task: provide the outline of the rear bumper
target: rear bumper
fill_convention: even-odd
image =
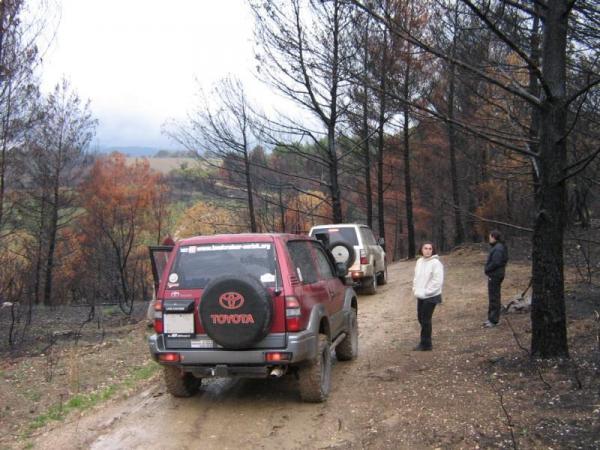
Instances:
[[[350,268],[348,272],[347,278],[348,278],[354,281],[360,281],[365,278],[369,278],[375,275],[375,270],[373,264],[364,264],[362,265],[355,265]]]
[[[160,354],[167,353],[179,353],[180,361],[176,363],[161,363],[180,367],[186,371],[204,373],[215,376],[252,376],[255,371],[257,376],[267,376],[267,367],[272,367],[276,365],[285,365],[294,364],[313,359],[317,352],[317,337],[313,332],[307,330],[297,333],[288,333],[283,347],[235,350],[230,350],[218,347],[214,348],[167,348],[165,344],[165,335],[155,335],[149,337],[149,347],[152,358],[157,361]],[[281,352],[290,353],[291,357],[289,361],[275,363],[265,361],[265,354],[270,352]]]

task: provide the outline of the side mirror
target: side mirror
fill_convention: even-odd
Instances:
[[[386,246],[385,245],[385,239],[382,237],[380,237],[377,241],[378,245],[382,247]]]
[[[348,271],[346,264],[342,262],[337,262],[336,265],[336,271],[337,277],[343,278],[347,275]]]

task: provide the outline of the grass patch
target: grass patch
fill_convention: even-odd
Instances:
[[[41,398],[42,396],[40,392],[32,390],[33,391],[28,391],[25,393],[25,397],[29,400],[33,402],[38,402]]]
[[[132,378],[136,380],[136,381],[140,381],[148,379],[152,377],[158,370],[160,366],[152,360],[150,363],[144,366],[134,368],[132,374]]]
[[[147,364],[132,368],[128,376],[120,383],[106,387],[98,391],[87,394],[77,394],[71,397],[63,403],[56,404],[49,408],[45,413],[38,416],[30,422],[22,438],[29,438],[32,432],[45,426],[52,421],[62,421],[69,413],[77,410],[82,411],[89,409],[111,398],[121,389],[129,389],[133,387],[141,381],[149,379],[156,373],[159,368],[157,363],[151,361]]]
[[[102,309],[102,313],[103,315],[108,317],[115,316],[119,315],[121,313],[120,309],[116,306],[103,306]]]
[[[158,370],[160,366],[156,363],[154,361],[150,361],[150,363],[143,366],[133,368],[128,378],[124,381],[124,385],[129,388],[133,387],[133,386],[141,381],[146,380],[152,377]]]

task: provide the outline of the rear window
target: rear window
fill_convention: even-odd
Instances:
[[[191,289],[204,288],[212,278],[224,275],[249,275],[258,279],[266,286],[274,286],[277,275],[279,284],[281,284],[281,279],[278,273],[274,250],[272,243],[240,243],[238,244],[216,244],[185,246],[179,247],[176,259],[168,276],[166,289]]]
[[[314,229],[311,234],[313,236],[320,233],[326,233],[329,237],[329,242],[333,243],[337,241],[343,241],[351,245],[355,246],[359,245],[357,237],[355,227],[340,227],[338,228]]]

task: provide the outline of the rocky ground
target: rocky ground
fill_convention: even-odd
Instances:
[[[4,357],[0,363],[0,448],[92,448],[96,449],[135,448],[179,449],[290,448],[371,448],[600,448],[600,396],[598,324],[593,317],[593,309],[600,309],[598,290],[569,282],[568,300],[570,359],[562,361],[537,361],[529,359],[530,325],[529,314],[506,315],[496,329],[482,329],[487,307],[486,282],[481,269],[486,255],[481,248],[463,248],[442,257],[446,270],[444,302],[434,313],[434,349],[431,353],[410,351],[417,341],[416,305],[409,292],[415,261],[395,263],[389,267],[390,282],[375,295],[359,297],[360,355],[355,362],[335,362],[329,402],[315,405],[300,402],[293,376],[275,380],[209,380],[193,399],[174,399],[168,395],[154,363],[149,363],[145,341],[148,330],[143,323],[122,325],[102,341],[75,344],[67,340],[47,354],[35,357]],[[520,294],[529,283],[529,264],[511,262],[503,288],[504,302]]]

